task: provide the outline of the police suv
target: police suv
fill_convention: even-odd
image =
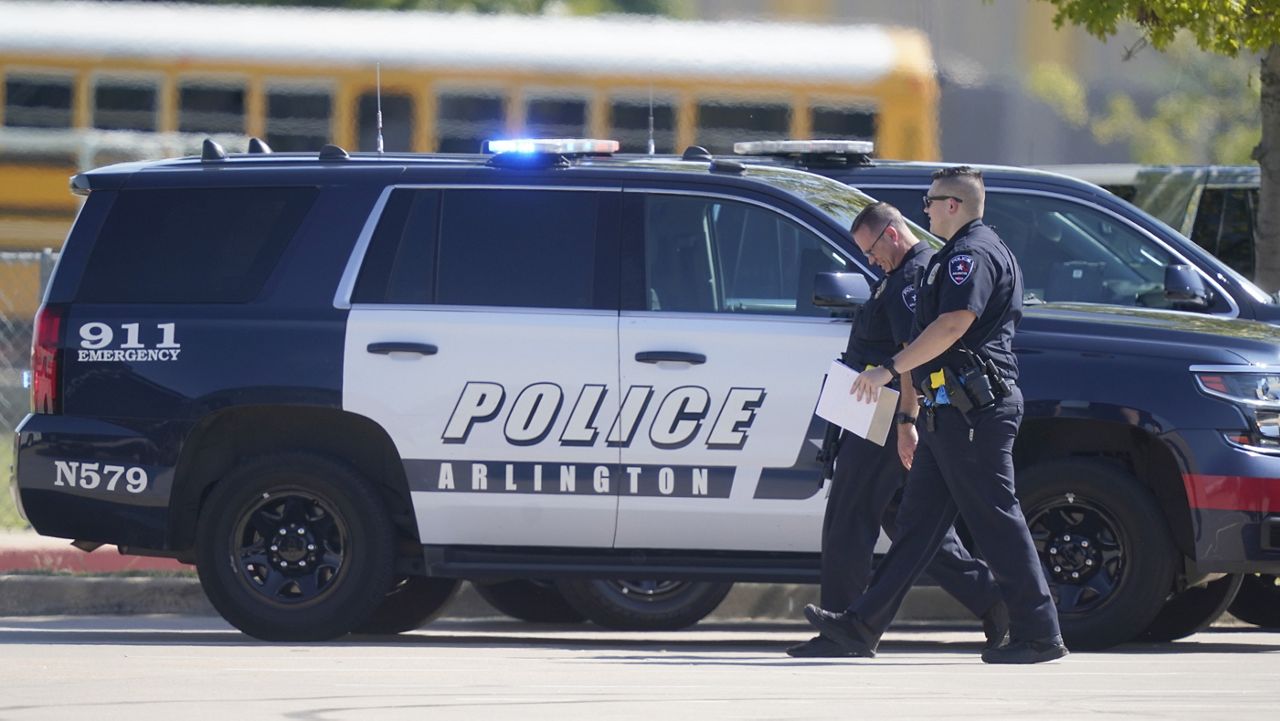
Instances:
[[[22,510],[39,533],[193,562],[214,608],[248,635],[275,640],[327,639],[352,631],[396,632],[416,628],[445,605],[461,579],[477,581],[503,609],[525,618],[585,618],[613,628],[674,628],[694,623],[715,608],[733,581],[815,581],[825,488],[816,450],[824,426],[812,416],[824,369],[846,344],[849,310],[878,277],[848,237],[847,226],[870,198],[843,184],[805,172],[690,154],[688,160],[610,157],[617,144],[592,141],[492,142],[488,156],[350,154],[332,145],[315,154],[275,154],[255,140],[246,154],[230,156],[210,142],[201,157],[114,166],[74,176],[71,188],[86,197],[38,315],[32,354],[32,411],[16,432],[15,488]],[[1015,452],[1024,507],[1062,613],[1068,644],[1084,647],[1189,634],[1217,614],[1186,591],[1228,573],[1280,570],[1280,331],[1267,324],[1152,309],[1047,304],[1028,308],[1017,340],[1028,412]]]

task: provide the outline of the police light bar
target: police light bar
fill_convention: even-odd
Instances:
[[[735,143],[733,149],[736,154],[750,155],[871,155],[875,145],[870,141],[836,140],[781,140],[779,141],[756,141]]]
[[[539,154],[570,155],[605,155],[617,153],[620,146],[619,142],[614,140],[561,138],[563,139],[514,139],[490,140],[485,142],[485,152],[494,154],[513,153],[529,155]]]

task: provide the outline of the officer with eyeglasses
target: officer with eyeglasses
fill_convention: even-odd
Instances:
[[[896,515],[901,492],[911,463],[911,455],[899,456],[896,431],[891,430],[883,446],[847,432],[840,437],[822,531],[820,604],[826,608],[846,608],[861,596],[871,577],[874,547],[882,526],[891,539],[897,537]],[[843,361],[857,370],[881,365],[909,340],[916,304],[917,282],[936,251],[913,234],[899,210],[887,203],[876,202],[863,209],[850,225],[853,240],[869,261],[885,273],[854,320]],[[1000,645],[1008,632],[1008,617],[993,578],[985,564],[971,556],[950,527],[927,570],[933,579],[983,622],[988,648]],[[794,657],[839,657],[852,655],[833,639],[820,635],[786,650]],[[899,414],[893,426],[915,424],[915,408]]]
[[[1056,609],[1015,493],[1012,448],[1023,414],[1023,400],[1016,383],[1019,368],[1011,347],[1015,328],[1022,315],[1022,277],[1015,258],[994,231],[982,222],[985,192],[980,171],[960,165],[937,171],[924,203],[932,232],[949,240],[928,265],[919,287],[912,342],[881,365],[859,375],[851,390],[861,401],[875,400],[881,388],[900,376],[903,386],[920,389],[926,403],[919,426],[903,426],[899,433],[899,452],[914,457],[897,518],[899,534],[866,591],[852,606],[828,610],[809,604],[804,615],[826,637],[833,639],[853,655],[871,657],[907,592],[946,539],[958,513],[964,520],[996,581],[1010,617],[1010,643],[981,653],[984,662],[1031,664],[1065,657]],[[902,393],[901,412],[914,411],[915,393]]]

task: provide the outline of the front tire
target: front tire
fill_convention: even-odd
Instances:
[[[457,579],[411,576],[400,578],[387,594],[368,620],[354,629],[355,633],[370,634],[397,634],[416,630],[438,617],[457,594],[462,582]]]
[[[586,618],[599,626],[616,630],[675,630],[693,625],[712,612],[721,603],[732,587],[731,583],[672,581],[594,580],[569,579],[558,582],[557,586],[568,603]]]
[[[582,623],[586,618],[571,606],[553,582],[520,579],[491,583],[472,582],[478,594],[495,609],[513,618],[532,623],[556,623],[561,624]]]
[[[1130,640],[1153,623],[1173,587],[1177,556],[1165,520],[1152,496],[1136,477],[1114,464],[1086,459],[1064,459],[1039,464],[1018,475],[1017,483],[1024,514],[1056,604],[1065,642],[1074,649],[1104,649]]]
[[[1266,574],[1251,574],[1244,577],[1239,593],[1229,609],[1231,614],[1242,621],[1264,628],[1280,628],[1280,577]]]
[[[204,592],[223,618],[248,635],[268,641],[320,641],[342,636],[369,619],[392,585],[394,552],[392,523],[385,505],[368,482],[349,468],[314,454],[292,453],[257,458],[235,469],[217,483],[201,511],[198,524],[197,569]]]
[[[1187,637],[1207,628],[1225,612],[1235,598],[1243,580],[1240,574],[1231,574],[1200,587],[1189,588],[1166,603],[1150,626],[1137,636],[1137,640],[1155,642],[1165,642]]]

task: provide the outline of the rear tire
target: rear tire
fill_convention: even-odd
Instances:
[[[1242,621],[1264,628],[1280,628],[1280,587],[1277,576],[1265,574],[1251,574],[1244,577],[1239,593],[1229,609],[1234,616]]]
[[[1240,574],[1231,574],[1200,587],[1189,588],[1166,603],[1150,626],[1136,637],[1138,641],[1165,642],[1187,637],[1207,628],[1224,613],[1234,600],[1243,580]]]
[[[1068,647],[1083,649],[1104,649],[1130,640],[1155,621],[1173,587],[1177,554],[1164,518],[1154,498],[1136,477],[1114,464],[1089,459],[1064,459],[1037,464],[1018,475],[1017,484],[1024,514],[1058,610],[1063,635]]]
[[[582,623],[586,618],[571,606],[553,582],[518,579],[492,583],[471,582],[478,594],[495,609],[513,618],[532,623],[554,623],[559,624]]]
[[[616,630],[675,630],[693,625],[715,610],[732,587],[732,583],[671,581],[596,580],[568,579],[557,582],[557,586],[569,604],[590,621],[603,627]]]
[[[367,621],[383,599],[393,579],[394,541],[390,515],[374,488],[352,469],[314,454],[292,453],[256,458],[236,468],[217,483],[201,510],[198,523],[196,557],[199,580],[212,605],[227,621],[250,636],[269,641],[323,641],[341,636]]]
[[[462,582],[458,579],[409,576],[400,579],[394,587],[385,596],[368,621],[358,626],[353,632],[365,634],[397,634],[415,630],[437,618],[457,594]]]

